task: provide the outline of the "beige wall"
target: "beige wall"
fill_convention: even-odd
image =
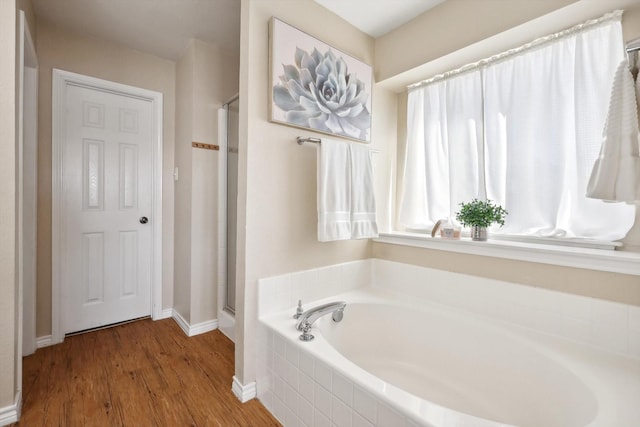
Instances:
[[[17,45],[16,4],[14,0],[0,2],[0,243],[0,308],[0,408],[14,404],[16,372],[15,360],[16,354],[16,286],[15,253],[16,232],[15,228],[16,212],[15,188],[16,182],[15,170],[16,152],[16,125],[17,121],[16,110],[17,97],[16,88],[16,51]]]
[[[219,151],[191,148],[192,141],[219,145],[218,135],[217,111],[225,101],[238,92],[238,57],[217,47],[198,40],[191,40],[177,64],[176,83],[177,110],[176,131],[176,165],[179,169],[179,180],[176,184],[176,224],[175,228],[176,258],[174,297],[175,309],[192,325],[217,318],[217,307],[218,249],[220,245],[218,233],[218,173]]]
[[[38,232],[37,303],[37,337],[51,334],[51,138],[51,95],[52,67],[163,93],[163,208],[163,246],[162,250],[163,266],[163,308],[173,307],[173,240],[174,196],[173,187],[175,99],[175,62],[136,51],[120,45],[73,33],[55,26],[45,21],[37,20],[38,34],[36,45],[40,68],[39,84],[38,187]]]
[[[376,76],[379,81],[389,78],[435,59],[538,17],[572,3],[577,0],[481,0],[455,0],[444,2],[393,31],[376,39]]]
[[[175,182],[175,226],[174,231],[175,253],[180,255],[175,257],[174,282],[174,308],[190,323],[191,279],[191,266],[190,262],[191,254],[191,166],[192,160],[191,151],[193,105],[194,90],[192,83],[195,65],[195,50],[191,42],[176,64],[176,126],[175,165],[178,169],[179,175],[179,180]]]
[[[487,57],[497,53],[492,37],[517,24],[525,24],[520,28],[514,28],[514,41],[518,38],[528,41],[552,32],[561,30],[584,20],[597,17],[613,7],[624,7],[623,28],[625,41],[640,36],[640,4],[635,0],[615,0],[607,6],[601,2],[575,1],[547,1],[533,2],[526,0],[505,2],[498,0],[483,0],[483,2],[449,1],[424,14],[393,32],[376,40],[376,62],[379,72],[393,79],[388,73],[403,73],[423,62],[437,61],[439,56],[449,55],[469,44],[475,46],[476,59]],[[372,243],[372,253],[375,257],[486,277],[635,305],[640,305],[640,279],[636,276],[486,257],[376,243]],[[406,126],[406,90],[397,95],[398,109],[398,157],[401,163],[405,156]],[[433,39],[439,42],[417,46],[414,58],[410,49],[405,48],[417,39],[422,40]],[[487,14],[476,27],[464,22],[470,16],[483,16]],[[543,21],[537,16],[569,4],[570,6],[548,17]],[[451,27],[455,15],[461,16],[463,21],[458,25]],[[524,21],[536,18],[536,25],[529,27]],[[402,174],[391,175],[401,185]],[[502,9],[506,2],[517,7]],[[470,29],[460,33],[460,26]],[[479,10],[473,9],[481,3],[483,7]],[[390,52],[404,52],[393,56]],[[423,74],[419,79],[431,77]],[[403,169],[399,163],[398,172]]]
[[[296,135],[321,136],[308,131],[271,123],[268,118],[268,25],[270,18],[274,16],[369,64],[373,64],[373,39],[311,0],[283,1],[242,0],[240,88],[240,119],[237,292],[236,333],[236,375],[242,383],[253,382],[255,374],[254,365],[257,295],[257,280],[262,277],[365,258],[369,254],[366,240],[322,243],[317,242],[316,181],[316,145],[298,146],[295,142]],[[373,95],[373,115],[372,146],[381,151],[375,161],[382,159],[381,167],[385,167],[386,140],[395,138],[395,99],[392,94],[376,89]]]

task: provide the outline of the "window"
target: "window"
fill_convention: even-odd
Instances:
[[[407,144],[398,220],[403,227],[414,230],[429,230],[439,218],[454,218],[460,203],[474,198],[494,200],[509,211],[505,226],[491,233],[562,238],[584,238],[611,241],[622,238],[633,224],[635,207],[621,203],[609,203],[585,197],[585,192],[593,164],[599,154],[613,76],[617,67],[625,58],[620,17],[618,13],[549,37],[436,78],[410,89],[407,110]]]

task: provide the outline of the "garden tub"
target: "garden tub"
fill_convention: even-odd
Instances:
[[[640,425],[640,361],[553,336],[449,307],[429,303],[378,289],[370,288],[345,293],[309,304],[306,308],[328,302],[342,300],[347,302],[343,320],[336,324],[329,315],[317,321],[312,330],[315,340],[301,343],[290,312],[283,312],[261,319],[267,331],[271,363],[266,371],[262,389],[272,389],[261,397],[285,425],[301,424],[308,427],[328,421],[337,426],[374,426],[491,427],[506,426],[529,427],[578,427],[587,426],[626,427]]]

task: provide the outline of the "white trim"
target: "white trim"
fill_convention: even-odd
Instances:
[[[5,426],[16,422],[19,420],[21,413],[21,403],[22,405],[21,396],[21,392],[17,392],[14,400],[14,404],[5,407],[0,409],[0,426]]]
[[[189,325],[188,323],[177,310],[173,309],[173,314],[172,316],[175,321],[187,336],[189,336]]]
[[[528,243],[500,240],[489,240],[485,242],[477,242],[466,239],[458,240],[448,240],[436,239],[413,233],[381,233],[379,238],[373,240],[377,242],[461,253],[484,256],[517,260],[554,265],[634,275],[640,275],[640,253],[636,253],[625,251],[602,250]]]
[[[213,319],[207,321],[201,322],[194,325],[190,325],[189,330],[189,337],[197,335],[215,330],[218,328],[218,319]]]
[[[159,319],[153,319],[155,320],[159,320],[163,319],[172,318],[174,310],[172,308],[162,309],[161,315]]]
[[[212,331],[218,328],[218,320],[214,319],[207,321],[198,323],[194,325],[190,325],[184,318],[177,310],[173,309],[173,318],[187,336],[190,337],[211,331]]]
[[[228,248],[227,227],[227,193],[228,189],[227,180],[227,172],[228,152],[227,123],[228,110],[224,106],[218,110],[218,142],[220,150],[218,169],[218,237],[219,241],[218,250],[218,293],[217,310],[218,318],[220,319],[226,305],[227,269],[227,252]]]
[[[153,182],[153,222],[152,244],[151,293],[151,317],[155,320],[162,318],[162,151],[163,135],[162,131],[163,121],[163,94],[158,92],[56,69],[52,69],[52,76],[52,343],[63,342],[64,334],[60,325],[60,312],[61,308],[60,293],[60,263],[62,227],[61,209],[62,181],[62,141],[64,140],[63,129],[65,106],[65,90],[68,85],[82,86],[91,89],[100,90],[119,95],[135,97],[151,102],[153,110],[152,178]]]
[[[37,338],[36,341],[36,346],[38,349],[46,347],[53,345],[52,339],[52,335],[45,335],[47,336],[42,336]]]
[[[245,385],[242,384],[234,374],[232,385],[232,391],[237,398],[243,403],[244,403],[256,397],[257,395],[256,383],[255,381]]]
[[[19,235],[18,251],[19,260],[17,269],[19,276],[19,311],[18,315],[20,327],[18,342],[22,353],[16,359],[20,360],[22,355],[32,354],[36,349],[36,266],[37,206],[37,113],[38,63],[32,36],[23,10],[19,14],[20,18],[19,39],[19,124],[18,134],[19,138],[19,174],[17,186],[19,193],[18,229]]]

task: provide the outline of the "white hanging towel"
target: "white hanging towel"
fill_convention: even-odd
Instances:
[[[373,171],[371,155],[371,150],[366,146],[359,144],[350,144],[351,163],[351,239],[371,238],[378,237],[378,231],[376,219],[376,210],[375,195],[373,181]]]
[[[356,239],[377,237],[376,209],[373,182],[373,172],[370,149],[365,146],[337,141],[323,138],[319,150],[317,172],[318,240],[322,242],[339,240]]]
[[[345,143],[329,140],[324,137],[319,148],[317,171],[317,198],[318,220],[318,240],[322,242],[351,239],[351,230],[350,207],[351,202],[350,181],[350,167],[349,146]]]
[[[636,88],[626,60],[619,65],[614,78],[611,92],[608,115],[603,134],[603,141],[599,156],[594,165],[587,188],[587,197],[614,202],[632,202],[640,199],[640,166],[638,114]]]

